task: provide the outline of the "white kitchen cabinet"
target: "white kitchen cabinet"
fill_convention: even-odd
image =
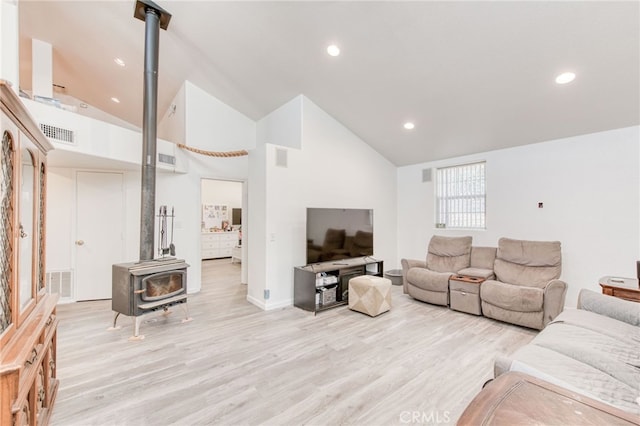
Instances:
[[[239,231],[231,231],[229,232],[206,232],[202,233],[201,242],[201,259],[209,259],[231,257],[234,249],[239,243]]]

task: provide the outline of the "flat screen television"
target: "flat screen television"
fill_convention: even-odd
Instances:
[[[372,256],[374,251],[373,224],[373,209],[312,208],[307,208],[307,222],[306,226],[307,248],[307,264],[368,256]]]
[[[241,219],[242,215],[242,209],[240,208],[232,208],[232,225],[241,225],[242,223]]]

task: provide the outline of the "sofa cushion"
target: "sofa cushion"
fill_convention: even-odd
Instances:
[[[497,247],[487,247],[471,246],[470,263],[470,267],[477,268],[493,270],[495,260],[497,252]]]
[[[640,354],[638,350],[638,345],[631,342],[618,339],[581,326],[565,323],[554,323],[548,325],[531,343],[565,355],[599,370],[604,371],[617,380],[632,386],[640,384]]]
[[[640,345],[640,327],[629,324],[607,316],[581,309],[566,309],[548,325],[562,323],[580,327],[591,330],[610,337],[635,345]],[[586,291],[582,290],[581,295]],[[633,301],[628,303],[636,304]]]
[[[561,273],[561,244],[557,241],[530,241],[501,238],[499,241],[494,270],[498,281],[506,282],[511,284],[538,287],[542,288],[551,280],[559,278]]]
[[[542,289],[535,287],[514,286],[509,284],[493,280],[488,280],[481,284],[481,299],[485,302],[511,311],[526,312],[538,312],[543,310],[544,293]]]
[[[449,272],[454,273],[462,269],[470,266],[470,256],[472,240],[471,236],[459,237],[447,237],[434,235],[430,241],[426,261],[428,269],[438,272]]]
[[[436,272],[426,269],[417,267],[415,268],[410,268],[407,273],[407,282],[412,285],[421,289],[440,292],[448,292],[449,277],[451,276],[451,273],[445,272]]]
[[[492,269],[488,269],[469,267],[471,268],[465,268],[458,271],[458,275],[483,278],[486,279],[491,279],[495,277],[494,273]]]

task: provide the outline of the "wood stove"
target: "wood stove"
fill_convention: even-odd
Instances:
[[[189,265],[184,260],[172,258],[164,258],[156,260],[116,264],[112,265],[112,309],[115,313],[113,328],[116,328],[117,319],[120,314],[134,317],[134,340],[143,338],[139,334],[140,319],[142,315],[162,309],[167,313],[170,306],[182,304],[185,310],[185,321],[189,320],[187,305],[187,269]]]
[[[187,295],[187,265],[185,261],[171,257],[153,259],[154,239],[154,213],[155,209],[157,109],[159,29],[167,29],[172,15],[150,0],[137,0],[134,9],[134,18],[145,21],[145,52],[144,57],[142,149],[141,174],[140,261],[112,265],[112,305],[115,315],[112,329],[116,329],[118,315],[123,314],[134,318],[134,334],[130,340],[143,339],[139,334],[140,319],[142,315],[160,309],[167,312],[170,306],[180,304],[185,308],[185,322],[190,320],[186,307]],[[162,246],[161,257],[170,252],[173,256],[175,248],[171,243],[171,250]],[[166,206],[162,206],[161,215],[166,220]],[[164,240],[166,242],[166,229],[162,228]]]

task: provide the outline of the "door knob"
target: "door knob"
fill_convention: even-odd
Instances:
[[[84,241],[82,240],[78,240],[74,243],[79,246],[80,246],[84,245]]]

